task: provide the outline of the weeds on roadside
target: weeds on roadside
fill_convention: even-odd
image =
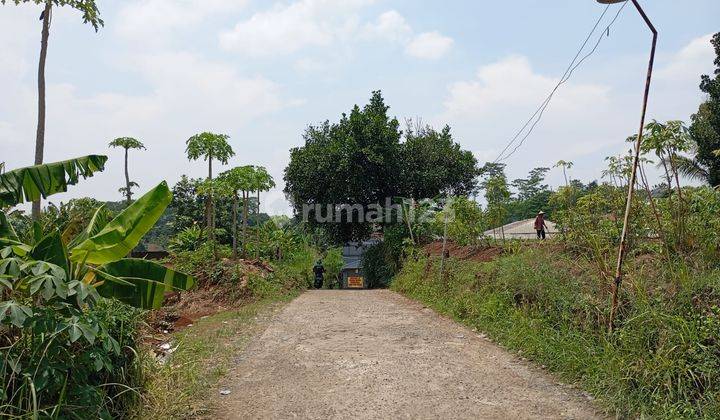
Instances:
[[[436,272],[439,262],[423,258],[408,262],[393,282],[392,287],[462,322],[486,332],[495,340],[510,349],[521,350],[524,356],[546,366],[565,380],[578,383],[601,400],[608,410],[621,417],[643,416],[669,418],[688,417],[716,418],[720,413],[720,308],[720,270],[691,267],[680,261],[673,262],[672,269],[656,266],[662,261],[637,259],[629,264],[616,332],[609,336],[606,329],[609,285],[596,275],[596,268],[587,261],[542,249],[523,249],[488,263],[463,262],[451,259],[444,279],[439,280]]]

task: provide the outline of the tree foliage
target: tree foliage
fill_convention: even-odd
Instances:
[[[463,194],[475,191],[476,162],[471,153],[463,150],[454,141],[447,126],[440,133],[428,127],[409,131],[405,142],[401,142],[403,135],[397,119],[388,115],[388,107],[379,91],[374,91],[368,104],[361,108],[357,105],[347,114],[343,114],[338,122],[309,126],[304,133],[304,146],[292,149],[290,162],[284,172],[285,192],[297,215],[303,215],[303,205],[309,205],[308,222],[315,223],[317,204],[321,210],[320,218],[326,216],[327,204],[333,212],[339,204],[360,205],[366,212],[370,204],[384,205],[395,197],[429,198],[453,190]],[[341,212],[342,223],[326,223],[321,226],[337,241],[365,238],[371,233],[372,225]]]
[[[713,186],[720,185],[720,156],[712,153],[720,148],[720,32],[714,35],[711,42],[716,52],[715,64],[716,68],[713,75],[702,75],[700,89],[708,96],[707,101],[700,105],[698,112],[692,116],[692,124],[690,128],[690,132],[697,145],[696,161],[706,169],[708,183]]]
[[[100,14],[96,4],[95,0],[10,0],[13,3],[17,5],[24,3],[33,3],[39,5],[43,5],[50,2],[53,6],[57,7],[68,6],[81,12],[82,14],[83,23],[91,24],[96,31],[98,31],[100,27],[104,25],[104,21],[100,18]],[[0,3],[5,4],[8,0],[0,0]]]

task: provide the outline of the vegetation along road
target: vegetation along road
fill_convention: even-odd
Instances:
[[[389,290],[351,291],[324,290],[305,292],[274,317],[264,332],[254,339],[239,357],[236,367],[225,379],[221,404],[218,418],[595,418],[597,414],[592,405],[575,391],[558,384],[552,378],[474,332],[438,315],[432,311]]]

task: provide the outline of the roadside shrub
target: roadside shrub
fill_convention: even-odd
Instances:
[[[186,228],[179,232],[169,240],[167,248],[169,252],[176,254],[182,252],[197,250],[205,241],[205,231],[195,224]]]
[[[720,308],[720,270],[699,269],[678,262],[668,265],[663,259],[631,258],[628,262],[624,285],[621,291],[621,305],[614,333],[609,335],[607,329],[609,283],[596,275],[596,268],[583,259],[546,249],[525,249],[487,263],[447,260],[446,276],[441,282],[435,274],[440,260],[422,258],[408,261],[393,282],[392,287],[460,321],[487,333],[496,341],[511,349],[522,350],[523,356],[547,366],[564,380],[581,383],[584,388],[598,397],[611,413],[621,418],[717,418],[720,413]]]
[[[363,256],[362,260],[363,270],[365,275],[366,283],[369,288],[376,288],[387,287],[390,283],[392,278],[399,269],[399,264],[396,259],[397,257],[393,252],[390,244],[384,241],[368,247]]]
[[[323,263],[326,270],[325,277],[325,288],[335,288],[339,286],[338,277],[344,264],[342,256],[342,248],[336,247],[328,250],[323,260]]]
[[[124,304],[99,297],[93,288],[75,280],[68,281],[62,268],[43,261],[36,261],[14,266],[17,262],[10,257],[3,260],[3,270],[18,278],[11,289],[6,283],[0,283],[0,347],[2,358],[0,365],[3,386],[0,390],[0,412],[1,416],[72,418],[103,418],[122,417],[134,403],[141,378],[136,362],[135,339],[142,312]]]
[[[195,250],[189,251],[182,251],[172,255],[169,260],[177,270],[189,273],[197,279],[199,285],[216,284],[224,280],[228,280],[222,262],[222,258],[229,258],[232,252],[229,246],[205,242]],[[214,258],[217,251],[218,259]]]

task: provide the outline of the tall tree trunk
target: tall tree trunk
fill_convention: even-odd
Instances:
[[[206,204],[206,222],[208,234],[208,239],[214,241],[213,220],[212,214],[213,212],[213,194],[212,187],[208,193]],[[208,155],[208,180],[212,183],[212,155]]]
[[[237,227],[238,207],[238,203],[239,199],[236,191],[233,197],[233,254],[233,260],[237,260],[238,255],[237,244]]]
[[[243,217],[242,240],[242,248],[243,258],[247,258],[247,250],[246,246],[247,240],[247,227],[248,207],[249,191],[243,191]]]
[[[41,39],[41,49],[38,70],[38,120],[36,134],[35,157],[34,164],[39,165],[43,163],[44,153],[45,124],[46,114],[46,106],[45,93],[46,89],[45,82],[45,67],[48,47],[49,29],[51,22],[52,2],[48,0],[45,5],[43,16],[43,23]],[[41,205],[41,200],[39,199],[32,203],[32,218],[37,221],[40,217]]]
[[[132,196],[129,176],[128,165],[128,148],[125,148],[125,156],[124,165],[126,184],[126,202],[128,207],[131,203],[131,196]]]
[[[566,169],[564,165],[563,168],[563,173],[565,181],[566,188],[568,185],[568,181],[566,173]]]
[[[260,207],[260,191],[258,188],[257,195],[257,201],[256,224],[255,228],[256,232],[256,242],[255,259],[259,259],[260,237],[259,223]]]
[[[659,213],[655,204],[654,198],[651,191],[647,177],[644,170],[644,167],[641,163],[639,166],[641,178],[643,182],[646,191],[648,195],[648,198],[650,205],[658,226],[658,235],[661,241],[666,249],[666,253],[669,259],[669,250],[667,242],[666,242],[661,220]]]

